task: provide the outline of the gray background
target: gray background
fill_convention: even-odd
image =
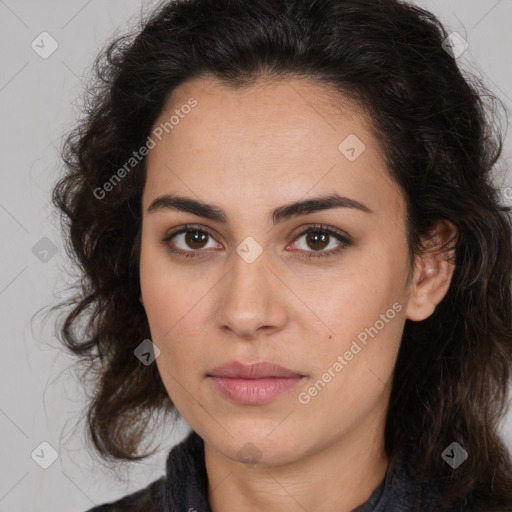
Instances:
[[[72,368],[73,361],[60,350],[54,335],[52,322],[33,318],[38,309],[54,302],[57,295],[62,297],[71,267],[63,252],[61,236],[49,203],[51,189],[61,170],[58,154],[62,135],[72,128],[79,111],[77,99],[82,94],[82,77],[87,77],[93,59],[105,41],[117,31],[123,31],[128,21],[134,24],[141,9],[147,9],[152,3],[139,0],[45,0],[0,0],[0,129],[1,153],[0,226],[1,230],[0,305],[1,317],[0,332],[2,351],[0,362],[0,512],[78,512],[137,490],[164,473],[166,453],[186,433],[186,425],[181,421],[176,432],[168,425],[161,432],[162,450],[143,463],[129,465],[121,473],[119,479],[85,448],[83,428],[74,428],[84,407],[85,393]],[[467,39],[470,48],[457,60],[464,67],[475,67],[492,91],[501,97],[509,110],[512,106],[511,30],[512,0],[431,0],[416,3],[433,11],[453,31],[457,31]],[[58,452],[58,458],[45,470],[30,457],[43,441],[49,443]],[[45,60],[30,45],[45,30],[58,42],[58,49]],[[503,425],[503,435],[512,450],[512,413]],[[511,137],[508,132],[501,171],[512,153]],[[512,185],[512,175],[498,177],[503,190]],[[512,194],[503,192],[504,204],[512,204]],[[51,248],[48,254],[41,253],[42,248]]]

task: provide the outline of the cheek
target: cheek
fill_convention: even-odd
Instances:
[[[175,288],[162,286],[160,282],[155,282],[153,286],[147,282],[144,292],[145,301],[144,305],[153,341],[160,349],[162,354],[165,358],[174,361],[195,350],[195,340],[200,339],[199,333],[202,323],[197,320],[201,306],[194,297],[189,297],[183,293],[176,293]]]
[[[205,301],[200,299],[205,295],[207,289],[203,292],[201,288],[187,286],[186,282],[179,282],[179,273],[174,272],[171,280],[169,265],[155,264],[156,259],[147,258],[146,263],[141,256],[141,287],[144,300],[144,306],[150,329],[152,342],[160,348],[160,356],[157,360],[158,365],[163,367],[173,376],[181,375],[180,381],[192,373],[186,370],[192,364],[196,364],[201,350],[199,343],[205,337],[203,332],[205,323],[198,318],[205,314],[204,309]],[[161,372],[165,382],[174,388],[175,384],[165,374]]]
[[[322,365],[317,367],[319,372],[326,372],[337,360],[337,356],[342,356],[344,379],[338,379],[336,386],[346,379],[355,384],[372,379],[387,381],[393,369],[403,330],[405,308],[402,282],[404,277],[399,261],[393,264],[391,256],[386,259],[382,250],[376,259],[361,261],[360,267],[361,271],[352,273],[343,285],[335,288],[323,300],[323,307],[318,303],[318,311],[322,311],[322,318],[331,329],[330,337],[327,344],[323,344]]]
[[[361,265],[361,270],[343,278],[344,282],[318,297],[318,301],[315,306],[321,313],[327,325],[331,326],[336,335],[345,338],[356,335],[361,331],[371,326],[397,302],[401,302],[403,296],[399,293],[398,280],[389,269],[370,264],[366,266]],[[389,315],[394,317],[395,309]]]
[[[144,299],[144,307],[153,337],[161,341],[171,336],[180,319],[186,317],[187,313],[193,308],[194,300],[187,291],[189,289],[184,282],[180,282],[180,273],[173,269],[165,255],[165,251],[147,242],[142,241],[140,264],[140,283],[142,295]]]

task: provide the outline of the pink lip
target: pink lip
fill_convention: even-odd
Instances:
[[[237,361],[233,361],[215,368],[208,376],[218,391],[228,398],[237,403],[249,405],[256,405],[269,402],[275,397],[297,385],[303,376],[276,364],[264,362],[249,364],[244,364]]]

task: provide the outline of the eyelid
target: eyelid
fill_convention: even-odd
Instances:
[[[186,225],[181,225],[171,229],[168,231],[166,233],[164,240],[168,240],[174,236],[181,233],[194,230],[203,231],[209,234],[212,238],[216,239],[216,236],[211,229],[203,225],[197,224],[184,224]]]
[[[349,240],[351,239],[350,235],[342,230],[325,224],[317,223],[311,225],[302,226],[292,231],[288,236],[289,237],[293,236],[293,242],[300,236],[304,235],[308,230],[317,229],[320,231],[325,231],[334,233]],[[216,239],[216,236],[210,228],[200,224],[187,224],[178,226],[167,231],[165,237],[166,241],[174,235],[190,230],[194,230],[204,231],[209,234],[212,238]]]
[[[299,227],[290,234],[293,238],[293,243],[298,238],[311,231],[315,230],[337,235],[349,241],[353,241],[352,240],[349,234],[342,230],[333,226],[328,225],[320,223],[315,223],[313,224]]]

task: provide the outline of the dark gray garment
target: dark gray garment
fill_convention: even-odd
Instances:
[[[166,474],[146,487],[119,500],[89,509],[88,512],[211,512],[207,498],[207,478],[204,460],[204,445],[202,440],[193,430],[185,439],[170,451],[166,465]],[[374,490],[367,501],[351,512],[410,512],[414,510],[414,487],[407,461],[407,450],[402,450],[395,458],[391,460],[384,478]],[[439,510],[438,502],[441,486],[435,482],[422,485],[418,511],[423,512],[435,512]]]

